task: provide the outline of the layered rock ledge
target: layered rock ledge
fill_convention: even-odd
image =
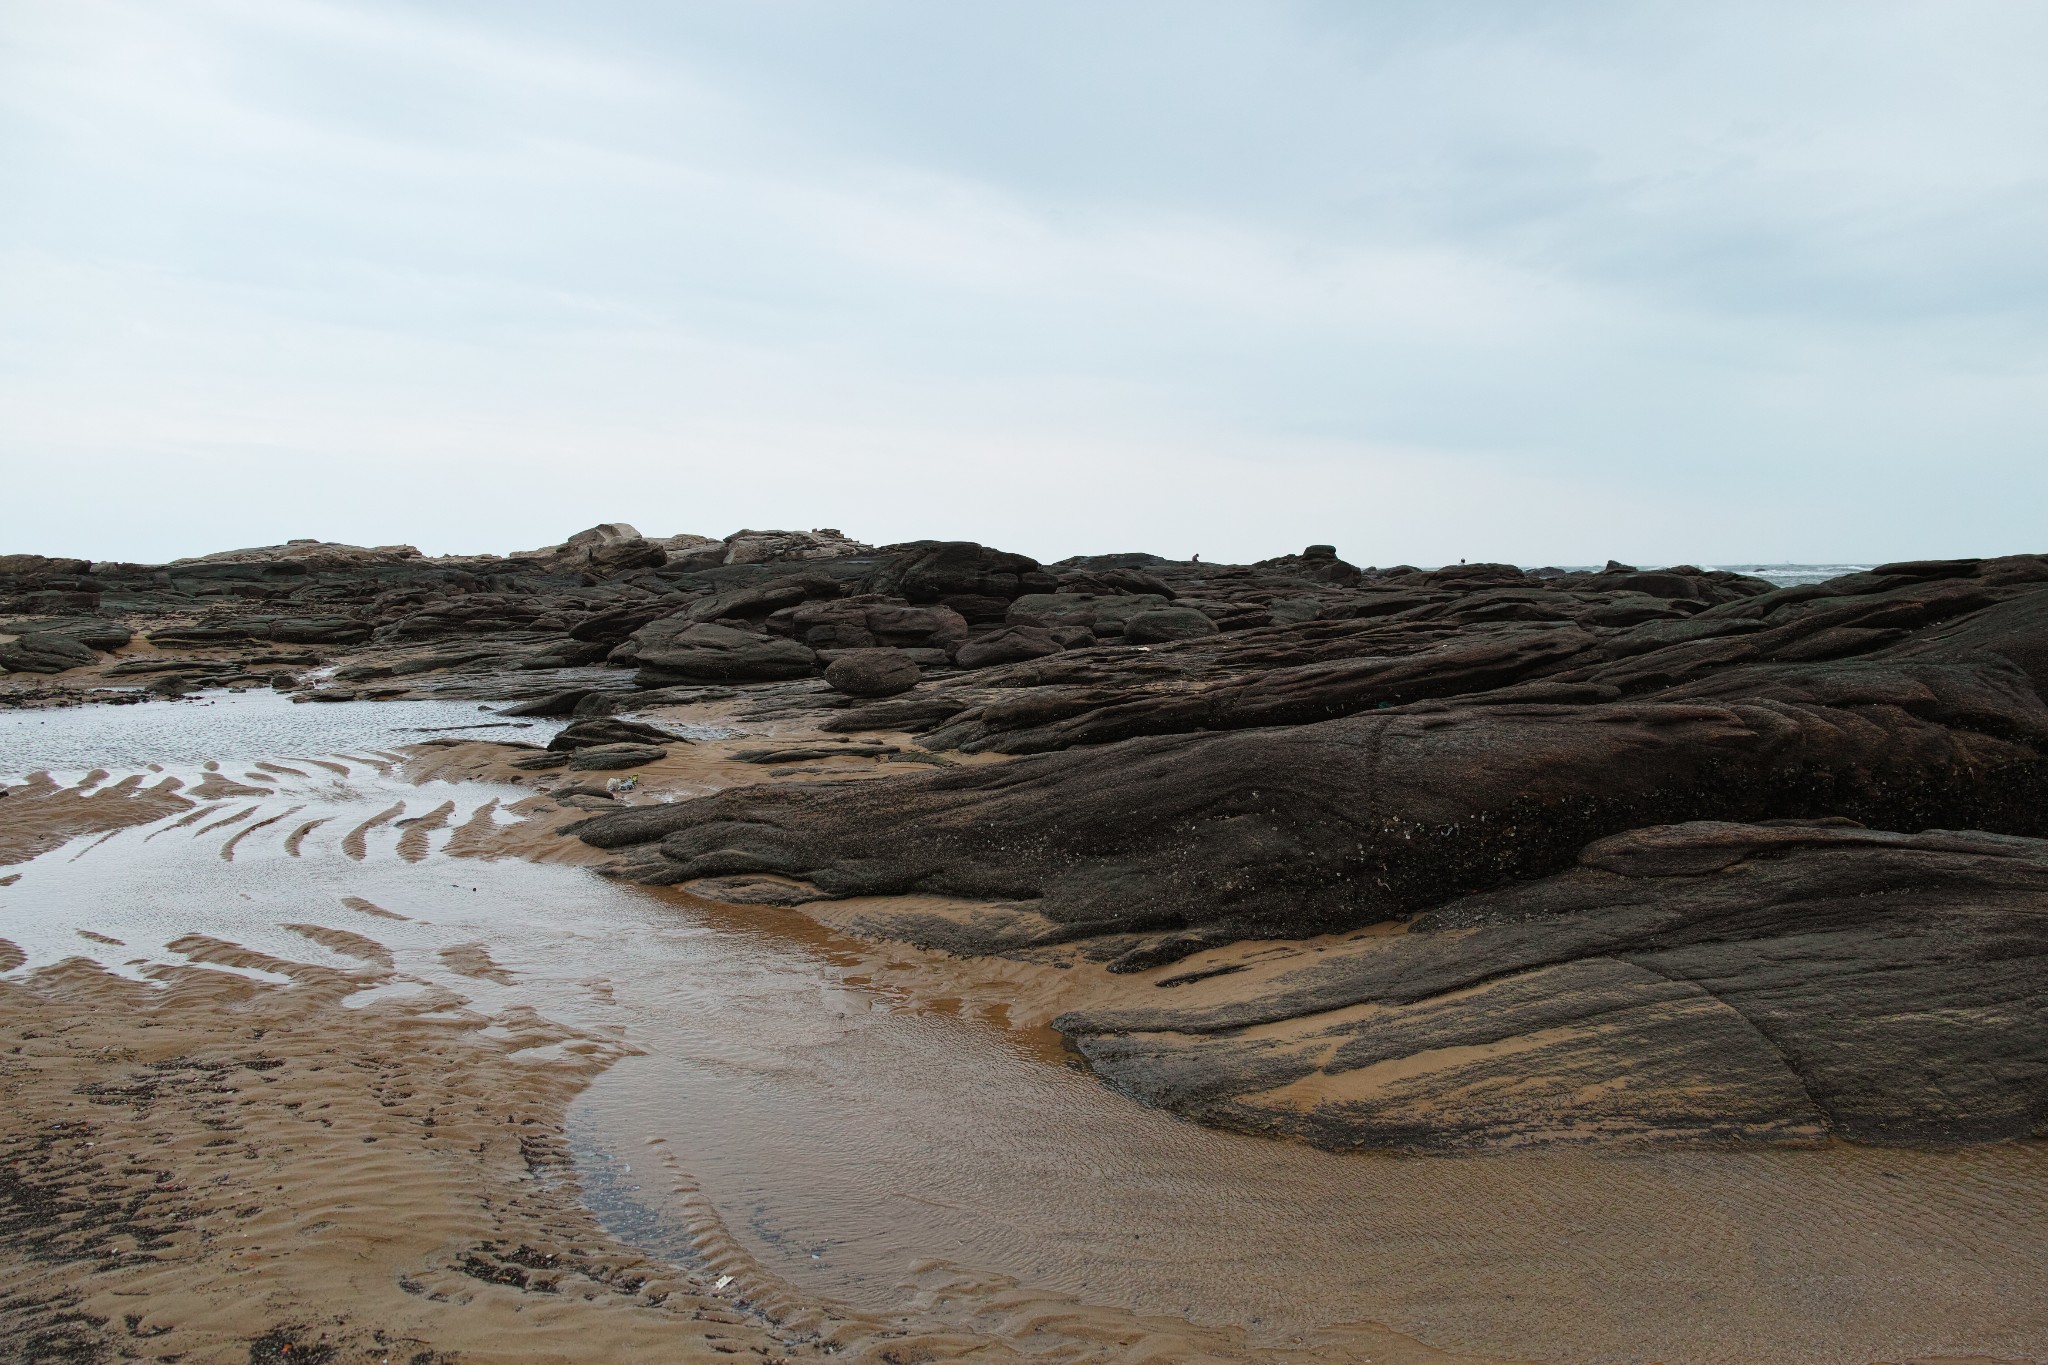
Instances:
[[[858,903],[860,932],[960,954],[1103,964],[1129,988],[1056,1021],[1076,1051],[1110,1084],[1206,1121],[1340,1145],[1452,1148],[1560,1140],[1971,1142],[2043,1136],[2048,1119],[2048,558],[1904,562],[1796,588],[1695,568],[1525,571],[1510,565],[1358,568],[1325,546],[1243,567],[1110,554],[1051,564],[961,541],[869,547],[832,532],[650,538],[614,523],[528,555],[431,560],[410,550],[297,543],[156,567],[0,558],[0,695],[27,705],[215,685],[275,685],[308,697],[467,695],[582,720],[719,697],[787,732],[877,738],[868,750],[763,746],[764,763],[855,751],[919,759],[885,780],[761,782],[694,799],[594,815],[575,833],[618,856],[613,873],[710,897],[799,906]],[[587,749],[649,747],[646,734],[589,730]]]

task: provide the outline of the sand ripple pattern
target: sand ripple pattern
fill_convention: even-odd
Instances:
[[[2038,1144],[1976,1150],[1520,1154],[1436,1160],[1331,1154],[1201,1129],[1136,1106],[983,1022],[863,986],[875,949],[778,927],[777,911],[736,919],[677,895],[608,883],[582,868],[501,855],[546,853],[552,806],[520,788],[408,782],[398,753],[374,752],[30,781],[8,797],[0,883],[0,970],[10,981],[71,979],[115,991],[326,992],[328,1008],[366,1019],[395,1011],[421,1030],[456,1025],[512,1067],[577,1075],[576,1156],[535,1152],[533,1179],[578,1179],[606,1226],[681,1266],[729,1319],[734,1343],[922,1362],[961,1355],[1052,1360],[1241,1359],[1440,1360],[1445,1354],[1552,1361],[1865,1361],[1967,1356],[2024,1359],[2048,1355],[2048,1156]],[[357,1194],[399,1173],[363,1166]]]

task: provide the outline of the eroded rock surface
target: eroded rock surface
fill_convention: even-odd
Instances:
[[[2048,813],[2048,558],[1913,561],[1792,588],[1687,565],[1582,572],[1495,564],[1360,568],[1324,544],[1248,566],[1179,563],[1136,552],[1040,562],[965,541],[869,547],[833,531],[651,537],[619,521],[522,555],[429,558],[412,549],[297,541],[155,566],[0,555],[0,698],[16,705],[268,685],[306,699],[465,696],[577,721],[550,749],[514,761],[536,772],[644,765],[681,737],[616,713],[719,699],[778,738],[735,757],[764,780],[673,803],[601,811],[579,835],[619,856],[612,873],[754,903],[798,907],[858,897],[856,931],[956,952],[1106,963],[1122,1004],[1074,1011],[1060,1025],[1105,1079],[1202,1119],[1332,1143],[1440,1147],[1588,1138],[1784,1141],[1980,1140],[2042,1132],[2041,845]],[[876,771],[860,781],[776,765],[867,755]]]
[[[1504,566],[1476,565],[1358,586],[1329,613],[1137,649],[1064,649],[940,683],[926,696],[854,710],[831,727],[921,730],[929,746],[1025,756],[878,785],[751,788],[585,822],[585,841],[632,851],[634,874],[653,882],[772,876],[786,898],[911,897],[863,905],[861,930],[963,954],[1033,954],[1083,941],[1134,974],[1188,959],[1193,986],[1201,953],[1249,939],[1300,939],[1404,920],[1409,926],[1273,985],[1219,971],[1214,1009],[1077,1013],[1061,1025],[1099,1072],[1133,1093],[1206,1119],[1341,1144],[1452,1146],[1566,1138],[1972,1140],[2033,1134],[2047,1121],[2048,977],[2040,969],[2048,779],[2048,563],[2027,558],[1897,565],[1826,584],[1757,592],[1694,572],[1553,575],[1518,588]],[[1142,617],[1099,614],[1095,570],[1070,619],[1096,632]]]
[[[1227,996],[1069,1015],[1058,1022],[1100,1074],[1135,1095],[1216,1123],[1306,1136],[1323,1144],[1453,1147],[1552,1139],[1658,1138],[1894,1142],[2008,1139],[2040,1133],[2048,1117],[2048,842],[1970,832],[1893,833],[1833,825],[1712,823],[1656,827],[1594,842],[1570,872],[1444,905],[1391,936],[1354,938]]]
[[[1712,700],[1461,706],[1439,702],[1296,726],[1144,738],[858,788],[743,788],[585,827],[582,838],[605,848],[657,842],[677,878],[756,871],[808,878],[829,895],[923,894],[1018,902],[1026,925],[1048,920],[1056,929],[930,941],[936,946],[974,952],[1091,933],[1202,929],[1241,935],[1292,936],[1358,927],[1565,866],[1588,839],[1670,820],[1845,816],[1882,826],[1959,825],[2019,833],[2048,833],[2048,711],[2017,668],[2000,660],[1980,667],[1916,662],[1829,665],[1800,675],[1762,669]]]

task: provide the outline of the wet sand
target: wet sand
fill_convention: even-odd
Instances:
[[[626,1360],[832,1354],[902,1363],[958,1357],[1077,1359],[1444,1359],[1443,1354],[1366,1325],[1260,1350],[1230,1332],[1155,1319],[935,1263],[923,1266],[876,1312],[801,1292],[759,1262],[699,1192],[684,1160],[643,1138],[580,1169],[566,1136],[570,1105],[592,1080],[636,1048],[615,1025],[567,1026],[524,1001],[607,1000],[607,981],[545,979],[515,931],[476,906],[540,877],[553,895],[648,896],[590,882],[575,866],[602,857],[553,831],[583,811],[513,786],[515,748],[458,745],[200,765],[114,779],[95,771],[9,783],[0,948],[0,1080],[9,1181],[0,1336],[30,1359]],[[624,1168],[628,1197],[664,1199],[666,1258],[620,1239],[581,1198],[591,1178],[617,1183]],[[674,781],[701,780],[728,761],[709,751],[676,759]]]
[[[1888,1360],[2041,1355],[2048,1176],[2037,1144],[1969,1153],[1826,1151],[1414,1160],[1328,1153],[1200,1129],[1132,1105],[1069,1066],[1045,1022],[1063,1009],[1220,964],[1245,971],[1172,989],[1217,992],[1327,943],[1242,945],[1133,979],[1072,956],[964,961],[861,938],[858,902],[784,910],[611,885],[590,876],[606,857],[555,832],[585,811],[541,793],[563,779],[509,768],[518,749],[466,742],[180,767],[161,773],[59,773],[0,798],[0,938],[0,1055],[15,1206],[0,1326],[54,1358],[276,1359],[622,1359],[832,1353],[883,1359],[1225,1359]],[[641,771],[644,798],[772,778],[711,741]],[[885,764],[832,759],[848,780],[886,780]]]
[[[616,1244],[573,1197],[559,1122],[568,1098],[618,1053],[616,1045],[567,1038],[535,1017],[514,1040],[481,1038],[486,1020],[438,1011],[433,1000],[344,1011],[337,1001],[362,985],[358,975],[250,954],[226,944],[188,944],[192,954],[291,978],[284,986],[198,966],[165,969],[147,986],[74,961],[0,986],[11,1253],[4,1281],[5,1332],[22,1359],[655,1360],[784,1347],[774,1331],[677,1270]],[[572,1044],[547,1063],[521,1062],[512,1044]]]

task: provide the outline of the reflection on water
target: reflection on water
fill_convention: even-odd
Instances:
[[[692,1175],[769,1268],[812,1291],[879,1309],[916,1262],[935,1256],[1135,1311],[1258,1326],[1279,1340],[1344,1320],[1378,1320],[1442,1346],[1549,1359],[1864,1359],[2044,1342],[2040,1270],[2048,1260],[2048,1155],[2037,1146],[1945,1154],[1844,1149],[1802,1152],[1527,1153],[1455,1160],[1330,1153],[1206,1130],[1126,1101],[1076,1072],[1046,1065],[993,1030],[951,1018],[912,1016],[818,982],[816,960],[761,936],[727,932],[695,944],[692,965],[628,1031],[648,1052],[602,1076],[580,1105],[578,1135],[620,1148],[651,1134],[688,1156]]]
[[[614,885],[576,868],[444,856],[501,824],[517,789],[400,782],[371,764],[348,763],[192,823],[175,816],[45,854],[0,892],[0,932],[38,965],[81,954],[130,973],[192,955],[236,971],[220,941],[276,958],[360,969],[374,991],[448,990],[485,1015],[525,1004],[586,1033],[619,1037],[636,1048],[578,1101],[572,1128],[624,1231],[678,1251],[691,1211],[666,1181],[621,1177],[657,1137],[753,1260],[801,1293],[877,1310],[900,1302],[899,1284],[932,1259],[1145,1314],[1250,1326],[1254,1340],[1283,1342],[1336,1322],[1381,1321],[1439,1346],[1544,1360],[1875,1360],[1946,1354],[2033,1356],[2048,1347],[2048,1151],[2038,1144],[1944,1153],[1843,1148],[1792,1152],[1531,1153],[1451,1159],[1332,1154],[1203,1129],[1135,1105],[996,1028],[848,985],[857,949],[781,912],[717,913],[675,894]],[[242,835],[226,860],[223,843],[292,804],[306,809]],[[263,810],[208,831],[244,804]],[[397,975],[380,985],[379,948]]]
[[[543,744],[567,722],[547,719],[504,720],[473,701],[394,701],[374,703],[294,703],[286,696],[263,689],[242,693],[212,692],[177,701],[157,700],[136,704],[0,711],[0,780],[36,771],[80,772],[101,766],[196,765],[208,760],[231,762],[283,756],[319,756],[354,749],[418,742],[434,733],[512,738]]]

